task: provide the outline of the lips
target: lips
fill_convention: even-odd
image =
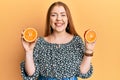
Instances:
[[[63,26],[64,23],[55,23],[55,25],[59,27],[62,26]]]

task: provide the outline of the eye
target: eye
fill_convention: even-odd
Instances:
[[[63,17],[65,17],[67,15],[64,13],[60,15]]]
[[[50,16],[54,16],[56,15],[52,15]]]
[[[52,17],[56,16],[56,14],[51,14]]]
[[[67,16],[64,14],[60,15],[63,16]]]

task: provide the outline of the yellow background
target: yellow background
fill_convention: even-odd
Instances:
[[[95,29],[97,33],[97,43],[95,48],[95,52],[92,61],[94,68],[94,72],[91,78],[87,79],[88,80],[120,80],[120,52],[120,0],[60,0],[66,3],[69,7],[70,8],[74,23],[77,31],[82,37],[83,38],[84,31],[89,28]],[[46,13],[48,8],[52,2],[57,1],[55,0],[0,0],[0,80],[22,80],[20,70],[20,62],[25,59],[24,58],[25,54],[24,55],[24,50],[21,44],[21,31],[27,27],[33,27],[37,29],[39,34],[39,36],[43,36],[44,32],[45,21]]]

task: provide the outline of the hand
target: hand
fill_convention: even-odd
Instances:
[[[33,51],[34,45],[35,47],[35,42],[30,43],[25,41],[26,40],[22,39],[22,43],[24,48],[26,52]]]
[[[23,39],[23,34],[21,34],[21,40],[22,38],[21,42],[22,40],[22,44],[26,52],[30,52],[34,50],[33,49],[35,46],[36,41],[32,42],[28,42]]]
[[[88,53],[93,53],[94,47],[95,47],[96,41],[91,43],[89,43],[85,41],[85,51]]]
[[[84,35],[85,45],[85,49],[86,53],[93,53],[93,50],[95,46],[96,40],[96,32],[93,30],[89,29],[85,31]],[[89,40],[85,37],[87,36],[92,39],[93,39],[93,42],[90,41],[89,43]],[[88,32],[89,34],[86,33]],[[93,35],[92,33],[93,31]],[[91,33],[89,33],[89,32],[90,32]],[[91,38],[91,36],[92,36],[92,37]]]

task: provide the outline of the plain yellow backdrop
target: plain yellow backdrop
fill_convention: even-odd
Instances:
[[[120,54],[120,4],[120,0],[60,0],[66,3],[69,7],[71,12],[74,24],[77,31],[81,36],[83,38],[84,31],[89,28],[95,29],[97,33],[97,42],[95,48],[95,52],[92,61],[92,63],[94,67],[94,72],[90,79],[86,79],[89,80],[120,80],[120,58],[119,60]],[[37,29],[39,34],[39,36],[43,36],[45,27],[45,19],[48,7],[55,1],[58,1],[56,0],[0,0],[0,80],[22,80],[21,74],[20,71],[20,62],[23,60],[25,55],[24,50],[21,44],[21,31],[28,27],[33,27]],[[83,80],[80,77],[79,80]]]

